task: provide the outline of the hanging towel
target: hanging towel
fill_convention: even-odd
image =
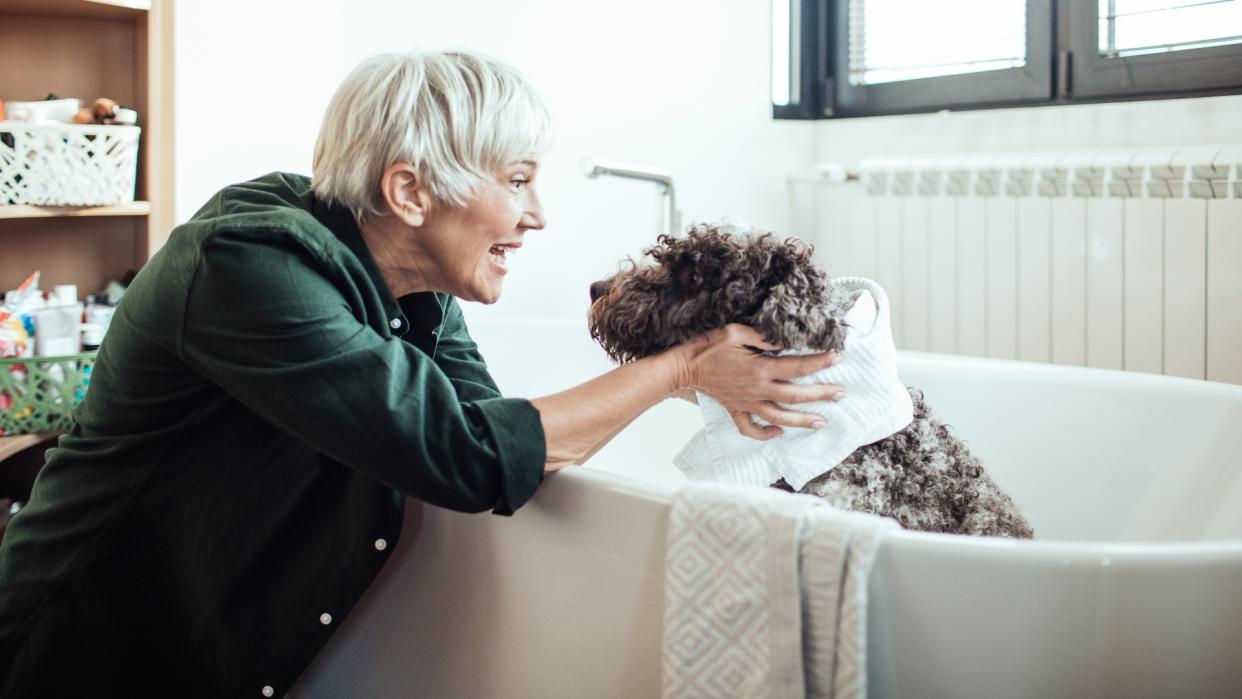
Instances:
[[[889,436],[908,426],[913,421],[913,405],[908,391],[898,376],[887,295],[876,282],[861,277],[845,277],[832,280],[831,285],[852,295],[855,301],[844,317],[847,328],[843,351],[833,365],[810,376],[793,379],[794,383],[830,383],[843,386],[847,392],[842,400],[785,406],[823,416],[827,424],[822,429],[785,428],[781,436],[761,442],[741,435],[724,407],[701,392],[697,395],[705,425],[675,457],[674,464],[692,480],[707,480],[753,485],[769,485],[782,477],[796,489],[840,463],[856,449]],[[807,350],[794,350],[785,354],[805,354]]]
[[[663,682],[665,699],[768,697],[775,699],[800,699],[805,695],[802,663],[800,593],[797,576],[800,512],[818,501],[810,496],[796,498],[775,489],[742,487],[711,483],[692,483],[682,488],[674,498],[667,538],[663,656]]]
[[[800,549],[804,663],[806,697],[829,699],[863,699],[866,695],[866,634],[868,591],[871,572],[881,543],[888,534],[900,528],[895,520],[870,514],[847,512],[822,503],[805,513],[800,531]]]
[[[836,510],[814,496],[788,494],[777,490],[712,483],[690,483],[676,494],[670,518],[666,554],[663,684],[665,699],[762,697],[776,699],[810,696],[859,698],[865,694],[866,594],[869,572],[883,534],[897,525],[892,520]]]

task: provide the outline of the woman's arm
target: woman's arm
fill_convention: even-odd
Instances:
[[[811,427],[823,424],[820,416],[783,409],[775,403],[798,403],[830,399],[842,391],[839,386],[791,384],[787,380],[819,371],[831,363],[831,354],[776,357],[759,354],[756,350],[777,350],[749,327],[732,324],[660,354],[634,361],[569,390],[531,401],[539,411],[546,438],[548,471],[583,462],[639,415],[666,398],[688,389],[703,392],[721,402],[731,413],[741,432],[761,440],[781,434],[780,426]],[[773,424],[761,428],[752,421],[751,415],[758,415]]]
[[[182,362],[264,420],[314,450],[423,501],[454,510],[473,512],[489,509],[509,515],[534,494],[547,465],[540,413],[526,400],[489,397],[490,381],[482,364],[469,372],[459,363],[453,372],[460,378],[476,377],[474,388],[454,380],[421,349],[388,333],[383,317],[369,326],[344,295],[342,277],[352,273],[364,284],[363,271],[328,268],[290,236],[261,231],[219,231],[203,242],[192,284],[174,338],[169,338]]]
[[[582,463],[641,414],[673,393],[678,380],[677,360],[667,352],[631,362],[578,386],[553,395],[532,400],[540,414],[547,444],[547,471],[554,471],[568,465]]]

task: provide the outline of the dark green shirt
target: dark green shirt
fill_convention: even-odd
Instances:
[[[544,476],[545,440],[537,410],[526,400],[501,398],[468,332],[455,298],[427,292],[393,299],[348,212],[316,201],[304,176],[274,174],[221,191],[170,239],[137,276],[117,310],[72,431],[50,452],[28,504],[14,519],[0,547],[0,696],[263,696],[264,686],[282,696],[333,633],[383,565],[401,529],[405,493],[450,510],[510,514],[530,498]]]

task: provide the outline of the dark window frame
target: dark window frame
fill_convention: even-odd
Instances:
[[[833,19],[829,14],[833,0],[791,0],[791,4],[800,3],[801,21],[799,26],[791,27],[791,48],[797,46],[798,80],[796,85],[791,85],[797,96],[791,94],[791,102],[785,105],[773,105],[773,117],[779,119],[818,119],[823,113],[825,96],[831,94],[824,89],[825,80],[830,83],[832,64],[828,54],[831,43],[826,39],[832,36]]]
[[[1019,68],[861,86],[851,86],[845,75],[848,69],[848,0],[790,0],[800,4],[801,26],[795,28],[799,62],[798,102],[773,107],[774,119],[819,119],[1013,107],[1161,99],[1242,93],[1242,44],[1122,57],[1098,54],[1098,0],[1027,0],[1027,64]]]
[[[1065,50],[1070,52],[1067,91],[1070,95],[1088,99],[1111,98],[1172,98],[1202,94],[1220,94],[1221,89],[1242,92],[1242,44],[1238,44],[1123,57],[1100,56],[1096,49],[1098,42],[1098,21],[1095,2],[1070,2],[1065,0]]]

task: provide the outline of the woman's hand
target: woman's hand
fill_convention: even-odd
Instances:
[[[789,383],[789,379],[814,373],[828,366],[833,358],[827,354],[781,357],[765,356],[758,351],[780,349],[763,341],[755,330],[741,325],[730,325],[667,351],[632,361],[571,389],[531,400],[540,414],[547,448],[546,471],[552,472],[566,465],[583,463],[648,408],[673,395],[693,398],[693,391],[700,391],[721,402],[731,413],[741,433],[762,440],[781,434],[780,426],[811,427],[824,424],[818,415],[783,409],[776,402],[788,404],[827,400],[844,392],[839,386]],[[751,415],[762,417],[773,425],[761,427],[753,422]]]
[[[762,354],[758,351],[776,351],[780,348],[767,342],[751,327],[731,324],[672,349],[679,354],[681,369],[673,394],[679,395],[686,389],[702,392],[721,403],[730,414],[741,433],[758,440],[765,440],[782,434],[781,426],[809,428],[823,427],[824,423],[822,416],[782,408],[778,403],[791,404],[836,399],[844,394],[843,387],[827,384],[792,384],[789,379],[815,373],[829,366],[835,357],[832,353],[777,357]],[[760,427],[751,417],[758,416],[772,424]]]

